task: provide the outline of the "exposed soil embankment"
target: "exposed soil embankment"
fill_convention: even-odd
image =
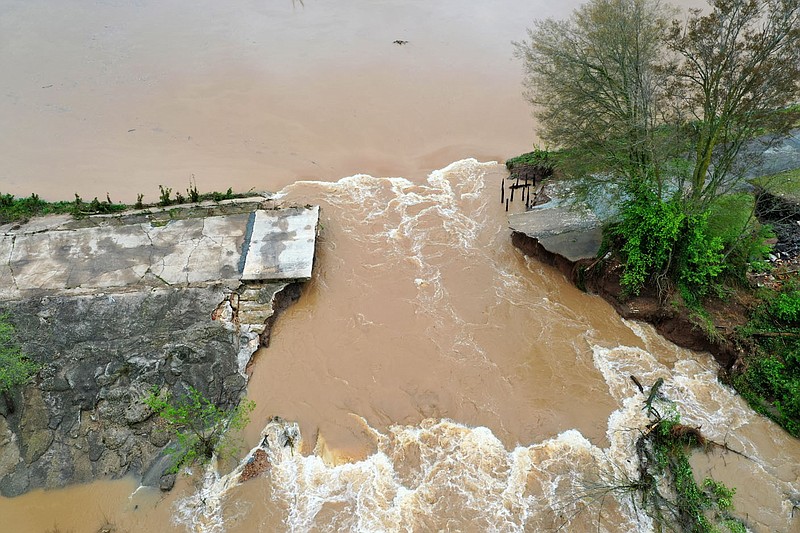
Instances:
[[[525,254],[556,268],[581,289],[600,296],[607,300],[623,318],[643,321],[652,324],[661,335],[677,345],[694,350],[710,352],[725,370],[730,370],[739,358],[739,351],[733,341],[727,340],[724,334],[720,336],[721,340],[717,342],[710,340],[707,334],[699,327],[685,308],[679,309],[660,301],[654,288],[646,288],[639,297],[624,297],[620,281],[622,270],[619,264],[605,264],[603,268],[599,268],[599,262],[592,260],[571,261],[562,256],[546,250],[537,240],[523,233],[514,231],[512,235],[512,243]],[[729,309],[728,321],[734,323],[738,322],[738,314]]]

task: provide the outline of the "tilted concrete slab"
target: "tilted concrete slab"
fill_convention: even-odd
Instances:
[[[76,228],[67,222],[53,226],[36,222],[31,232],[28,225],[6,229],[0,238],[0,299],[16,299],[31,291],[43,291],[85,289],[89,290],[139,286],[185,285],[226,280],[305,280],[311,277],[319,209],[315,208],[291,208],[161,221],[120,224],[118,219],[112,223]],[[242,275],[242,266],[246,267],[247,276]]]
[[[513,230],[527,235],[538,240],[541,245],[550,252],[560,255],[572,261],[595,257],[600,248],[602,237],[601,223],[591,210],[585,209],[572,209],[563,206],[546,204],[526,212],[509,215],[509,226]]]
[[[255,213],[242,276],[242,280],[276,280],[291,279],[306,280],[311,278],[317,225],[319,216],[319,206],[308,208],[295,208],[270,211],[260,210]]]

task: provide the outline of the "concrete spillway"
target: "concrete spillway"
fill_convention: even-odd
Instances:
[[[14,496],[39,487],[51,488],[108,476],[143,474],[143,483],[169,488],[175,476],[163,475],[169,455],[162,451],[170,437],[160,431],[145,400],[154,388],[180,392],[192,386],[225,410],[237,403],[247,383],[246,367],[256,349],[269,343],[270,329],[278,313],[300,295],[297,282],[311,278],[319,214],[319,207],[273,208],[261,197],[201,206],[182,206],[73,220],[70,216],[41,217],[22,224],[0,226],[0,315],[13,324],[23,352],[41,367],[34,380],[15,390],[12,403],[0,397],[0,495]]]
[[[88,290],[143,286],[170,286],[238,279],[250,281],[306,280],[311,277],[319,207],[294,207],[282,209],[255,209],[250,212],[210,216],[199,216],[163,221],[140,216],[93,218],[93,226],[80,227],[68,217],[52,217],[16,228],[4,227],[0,237],[0,287],[0,299],[16,299],[40,291]]]

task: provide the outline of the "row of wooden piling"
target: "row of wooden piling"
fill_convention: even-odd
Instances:
[[[531,198],[531,190],[535,185],[535,177],[531,179],[524,177],[521,181],[519,176],[515,176],[515,183],[509,187],[510,191],[509,197],[506,196],[506,183],[507,179],[503,179],[501,183],[501,204],[505,203],[505,210],[508,211],[510,204],[514,202],[515,191],[522,188],[522,200],[525,204],[526,210],[530,209],[533,205],[533,201]]]

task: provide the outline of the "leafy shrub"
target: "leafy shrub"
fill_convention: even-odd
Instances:
[[[16,198],[10,194],[0,194],[0,223],[4,223],[25,220],[35,216],[52,213],[70,213],[72,210],[72,202],[57,202],[51,203],[43,200],[36,194],[31,194],[31,196],[24,198]]]
[[[624,203],[620,221],[607,228],[606,237],[611,241],[610,246],[621,252],[624,268],[620,283],[627,294],[636,295],[649,282],[654,279],[659,282],[663,279],[668,279],[676,283],[690,297],[703,296],[723,269],[722,239],[711,236],[708,230],[708,213],[686,214],[681,203],[676,200],[663,201],[650,191],[643,191]]]
[[[762,270],[767,266],[765,259],[771,251],[771,246],[764,242],[774,236],[770,227],[760,224],[754,215],[755,199],[751,194],[742,193],[719,196],[711,205],[708,220],[708,234],[721,239],[726,254],[725,271],[734,277],[744,281],[747,269]]]
[[[637,294],[652,275],[663,272],[668,268],[672,255],[672,251],[679,236],[685,217],[676,203],[664,203],[650,195],[644,195],[624,204],[621,221],[610,229],[612,237],[622,242],[620,250],[625,261],[625,269],[620,283],[628,294]]]
[[[723,257],[723,246],[721,238],[711,236],[707,229],[708,212],[702,214],[687,217],[683,241],[678,243],[678,279],[680,286],[693,295],[704,296],[716,278],[724,270]]]
[[[190,185],[188,190],[187,188],[187,195],[191,203],[196,203],[200,201],[200,194],[197,188],[196,182],[193,174],[190,181]]]
[[[762,354],[750,361],[745,371],[734,378],[733,384],[755,410],[773,419],[790,433],[796,437],[800,436],[800,367],[797,355],[798,351],[794,350],[793,356],[787,360],[772,355]]]
[[[159,185],[160,194],[159,197],[159,205],[163,207],[171,205],[172,201],[171,197],[172,189]]]
[[[793,324],[800,322],[800,290],[791,290],[778,294],[769,307],[770,314],[779,320],[786,323]]]
[[[202,463],[208,461],[214,453],[220,456],[232,456],[239,447],[239,443],[230,436],[231,431],[239,431],[245,427],[249,421],[249,413],[255,408],[255,402],[244,400],[231,410],[226,410],[216,405],[195,388],[189,387],[185,396],[175,397],[168,393],[162,394],[156,386],[145,400],[145,404],[161,417],[175,436],[177,444],[169,450],[173,454],[174,464],[171,471],[175,472],[182,466],[188,466],[197,462]]]
[[[510,171],[519,166],[538,166],[548,168],[552,170],[554,162],[549,151],[537,148],[532,151],[506,160],[506,168]]]
[[[40,366],[26,357],[16,337],[15,330],[7,313],[1,313],[0,318],[0,393],[7,393],[18,387],[27,383],[39,370]]]

